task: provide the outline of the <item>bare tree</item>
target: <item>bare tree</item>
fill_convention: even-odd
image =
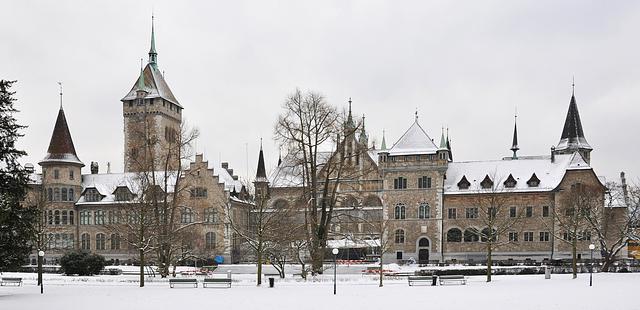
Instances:
[[[326,252],[327,240],[335,207],[339,197],[339,190],[344,180],[355,180],[358,175],[362,175],[362,171],[357,169],[360,160],[366,160],[353,144],[353,137],[358,127],[353,122],[350,116],[345,122],[334,106],[327,103],[321,94],[311,91],[304,93],[298,89],[289,96],[283,106],[284,111],[278,118],[275,127],[275,138],[288,148],[289,157],[296,159],[291,164],[298,167],[301,191],[300,199],[304,204],[307,247],[311,256],[312,272],[322,274],[324,257]]]
[[[631,195],[623,176],[623,184],[609,183],[606,185],[608,189],[605,193],[605,197],[604,206],[593,203],[586,204],[584,215],[589,227],[596,235],[599,244],[603,263],[601,269],[603,271],[608,271],[610,267],[618,258],[620,252],[627,246],[629,239],[633,237],[632,230],[634,223],[634,216],[637,212],[638,205],[637,201],[636,190],[632,188]]]
[[[465,210],[465,222],[467,227],[472,227],[469,231],[465,231],[464,238],[469,238],[476,239],[485,246],[486,260],[486,282],[491,282],[492,278],[493,252],[500,247],[517,241],[517,237],[506,236],[508,233],[519,234],[519,224],[522,218],[523,210],[516,205],[514,199],[510,198],[512,194],[510,188],[516,185],[512,182],[512,177],[503,180],[494,173],[492,178],[488,174],[481,183],[476,195],[473,196],[473,206]]]
[[[571,246],[572,264],[572,274],[574,279],[577,278],[577,255],[578,243],[581,241],[591,241],[591,227],[588,220],[588,216],[592,210],[598,210],[603,208],[604,202],[603,190],[600,186],[588,185],[579,183],[571,184],[571,188],[565,191],[560,199],[560,205],[553,208],[553,214],[555,223],[558,227],[560,231],[554,230],[555,238]],[[599,211],[593,213],[596,215]]]

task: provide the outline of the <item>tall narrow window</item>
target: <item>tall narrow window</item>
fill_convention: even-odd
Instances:
[[[509,211],[509,215],[511,218],[515,218],[517,215],[517,207],[510,207]]]
[[[90,250],[90,235],[87,233],[83,233],[81,236],[81,249],[84,250]]]
[[[193,212],[191,208],[184,208],[181,213],[181,223],[185,224],[192,223],[193,221]]]
[[[426,176],[421,176],[423,177],[418,178],[418,188],[422,189],[431,188],[431,178]]]
[[[69,188],[68,191],[68,201],[74,202],[75,201],[74,190],[73,188]]]
[[[53,202],[53,190],[52,188],[48,188],[47,191],[47,200],[51,202],[52,200]]]
[[[68,223],[68,211],[66,210],[62,210],[61,215],[61,224],[63,225],[67,225]]]
[[[54,179],[59,179],[59,171],[58,169],[54,169]]]
[[[448,211],[448,219],[455,219],[457,218],[456,209],[457,208],[449,208]]]
[[[69,180],[74,180],[74,171],[73,169],[69,169]]]
[[[426,219],[430,218],[430,207],[428,203],[421,203],[419,207],[419,212],[418,217],[421,219]]]
[[[74,225],[75,220],[74,219],[74,211],[69,211],[69,225]]]
[[[549,217],[549,206],[543,206],[543,217]]]
[[[56,188],[58,187],[54,188],[54,201],[60,201],[60,188]]]
[[[394,218],[397,219],[405,219],[406,217],[406,207],[404,204],[400,203],[395,206]]]
[[[529,218],[533,216],[533,207],[529,206],[527,206],[525,210],[526,210],[525,214],[527,215],[525,216]]]
[[[118,234],[111,234],[111,250],[119,250],[120,248],[120,235]]]
[[[397,229],[395,232],[395,243],[400,244],[401,244],[405,242],[405,234],[404,230],[400,229]]]
[[[56,225],[60,225],[60,212],[59,210],[55,210],[54,213],[54,224]]]
[[[407,179],[403,177],[399,177],[395,179],[394,180],[394,189],[406,189],[407,187]]]
[[[105,234],[101,233],[97,233],[99,234],[96,234],[96,250],[105,250],[105,244],[106,238]]]
[[[215,234],[214,232],[207,232],[205,236],[205,248],[208,249],[215,249],[215,245],[216,241]]]
[[[61,188],[61,201],[68,201],[68,195],[67,188]]]

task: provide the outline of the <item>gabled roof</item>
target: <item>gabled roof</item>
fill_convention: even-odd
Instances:
[[[182,108],[178,101],[173,94],[165,80],[161,72],[150,63],[146,65],[143,71],[143,75],[139,76],[130,90],[121,101],[135,100],[137,95],[136,92],[139,90],[144,90],[149,94],[144,98],[161,98],[173,103]],[[139,83],[144,85],[143,89],[140,89]]]
[[[501,160],[458,162],[450,162],[447,168],[445,184],[445,194],[453,194],[476,193],[490,190],[510,192],[537,192],[554,190],[560,183],[568,170],[592,169],[584,160],[578,152],[570,154],[563,154],[555,155],[553,162],[550,156],[522,156],[515,160],[508,158]],[[482,189],[481,182],[488,176],[494,183],[493,189]],[[458,182],[464,177],[469,181],[470,185],[468,189],[459,189]],[[540,181],[537,187],[527,184],[534,174]],[[511,188],[504,186],[510,175],[516,182],[515,186]]]
[[[563,130],[560,140],[555,150],[576,149],[585,149],[592,150],[592,147],[590,146],[585,138],[574,94],[572,95]]]
[[[388,151],[390,156],[399,155],[433,154],[437,152],[438,148],[422,127],[419,124],[417,118],[411,126]]]
[[[84,165],[77,156],[62,106],[61,105],[57,118],[48,149],[47,154],[44,159],[39,162],[39,164],[48,163],[59,163],[59,162],[79,165],[84,167]]]

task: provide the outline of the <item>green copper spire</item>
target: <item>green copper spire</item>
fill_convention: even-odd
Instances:
[[[447,149],[447,145],[444,133],[444,129],[443,127],[441,134],[440,146],[438,147],[441,149]]]
[[[149,53],[149,62],[155,70],[156,68],[157,70],[157,54],[155,46],[155,42],[154,25],[154,17],[152,14],[152,26],[151,41],[151,45]]]

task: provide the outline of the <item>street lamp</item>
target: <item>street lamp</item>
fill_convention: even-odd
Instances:
[[[41,290],[41,294],[43,294],[43,274],[42,269],[44,254],[45,254],[44,251],[40,250],[39,252],[38,250],[38,282],[40,286]]]
[[[333,290],[334,296],[336,293],[336,275],[337,265],[336,261],[337,259],[337,255],[339,251],[337,248],[334,248],[332,251],[332,252],[334,256],[334,277],[333,281],[334,287],[334,292]]]
[[[595,245],[594,244],[590,244],[589,246],[591,258],[590,256],[590,286],[592,286],[592,282],[593,264],[593,254],[595,247]]]

